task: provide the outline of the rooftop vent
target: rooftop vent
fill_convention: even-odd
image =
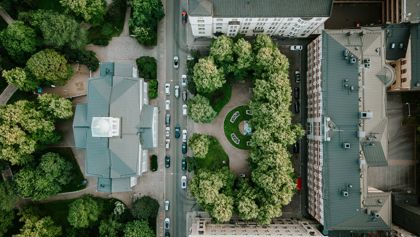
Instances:
[[[343,147],[346,149],[350,149],[351,147],[350,143],[346,142],[344,144],[343,142]]]
[[[348,197],[349,196],[349,192],[347,190],[343,190],[341,193],[343,197]]]
[[[373,112],[363,111],[361,112],[360,113],[360,118],[363,119],[368,119],[373,118]]]
[[[366,132],[364,131],[358,131],[357,136],[360,138],[364,138],[366,136]]]
[[[350,58],[349,63],[351,64],[355,64],[357,61],[357,59],[352,55]]]

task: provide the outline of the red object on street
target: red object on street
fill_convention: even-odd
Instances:
[[[302,190],[302,178],[300,177],[299,176],[296,180],[296,187],[298,191]]]
[[[182,11],[182,15],[181,13],[182,17],[182,23],[185,24],[187,23],[187,18],[188,16],[186,11]]]

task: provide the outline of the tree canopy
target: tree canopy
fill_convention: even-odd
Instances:
[[[0,213],[0,237],[6,236],[5,235],[10,227],[13,226],[14,223],[13,222],[15,215],[13,210],[1,210]]]
[[[210,138],[207,136],[209,135],[194,133],[189,139],[189,144],[192,151],[194,155],[194,157],[199,158],[205,158],[209,150],[210,142]]]
[[[126,224],[124,230],[124,237],[154,237],[156,236],[152,229],[151,229],[146,221],[135,220]]]
[[[72,109],[72,104],[70,100],[64,98],[54,94],[45,93],[38,97],[38,99],[39,109],[43,110],[45,115],[54,120],[57,119],[66,119],[71,118],[73,114]]]
[[[157,26],[159,22],[164,16],[164,12],[163,5],[161,0],[132,0],[132,14],[129,23],[130,31],[137,40],[141,44],[148,46],[156,45],[157,41]]]
[[[89,196],[85,196],[82,198],[80,198],[70,203],[69,207],[69,211],[67,219],[70,225],[76,228],[86,228],[90,226],[90,225],[98,220],[102,210],[102,205],[96,201],[96,200]]]
[[[189,98],[188,105],[188,114],[194,122],[201,123],[208,123],[212,121],[217,114],[211,106],[209,100],[205,97],[197,94],[197,95],[190,99]]]
[[[63,185],[70,183],[70,172],[72,168],[72,164],[68,161],[67,161],[58,154],[49,152],[45,154],[41,157],[39,165],[36,167],[25,167],[16,173],[15,181],[19,192],[22,197],[30,197],[34,200],[40,200],[56,194],[60,192]]]
[[[211,57],[206,57],[208,58],[203,58],[199,59],[198,63],[195,64],[194,68],[193,79],[196,86],[197,92],[202,93],[210,93],[222,87],[226,81],[222,70],[218,69],[216,65]]]
[[[149,221],[151,219],[156,218],[157,215],[159,210],[159,205],[158,201],[148,196],[143,196],[134,201],[132,211],[133,215],[135,218]]]
[[[5,78],[8,83],[16,86],[19,90],[26,91],[31,91],[35,90],[38,86],[39,82],[28,76],[26,72],[23,68],[17,67],[10,70],[3,70],[2,74],[3,78]]]
[[[3,211],[12,211],[15,206],[18,200],[18,196],[15,193],[14,187],[13,187],[11,183],[7,182],[1,182],[0,180],[0,212]]]
[[[73,72],[71,67],[67,63],[67,61],[64,56],[51,49],[45,49],[33,55],[27,62],[26,68],[30,75],[32,76],[41,83],[51,84],[58,85],[62,85],[72,76]]]
[[[100,24],[103,20],[106,10],[106,4],[105,0],[60,0],[60,4],[68,10],[78,16],[82,17],[84,21],[94,24]]]
[[[37,49],[39,45],[39,41],[36,35],[35,30],[30,27],[25,25],[22,21],[16,21],[11,24],[4,30],[0,34],[0,41],[3,46],[6,50],[9,55],[18,63],[22,64],[26,62],[26,59],[30,57]]]
[[[15,236],[18,237],[56,237],[61,236],[62,232],[62,228],[59,226],[55,225],[55,224],[51,217],[47,216],[42,218],[35,216],[29,216],[25,215],[27,216],[21,218],[21,219],[24,223],[23,227],[20,229],[21,233]]]

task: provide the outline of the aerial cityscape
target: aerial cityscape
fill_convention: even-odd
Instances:
[[[420,180],[416,172],[420,165],[420,67],[420,0],[34,0],[0,0],[0,237],[258,237],[262,236],[307,237],[420,237]]]

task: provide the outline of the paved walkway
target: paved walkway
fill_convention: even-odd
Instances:
[[[248,174],[249,172],[248,164],[247,160],[249,156],[249,151],[245,150],[239,149],[231,145],[224,133],[224,120],[226,115],[234,108],[238,106],[248,104],[251,97],[249,82],[242,83],[235,83],[233,86],[232,95],[231,99],[228,104],[224,107],[217,117],[209,124],[203,124],[193,123],[192,131],[195,133],[202,133],[211,135],[217,138],[219,142],[222,146],[229,157],[230,161],[230,169],[237,174],[245,173]]]
[[[14,21],[15,20],[11,17],[10,16],[4,9],[0,7],[0,15],[7,24],[12,24]]]

